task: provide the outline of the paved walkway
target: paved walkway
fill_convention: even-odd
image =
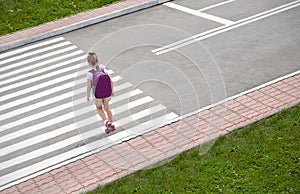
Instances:
[[[300,71],[294,73],[278,79],[258,87],[205,108],[183,118],[179,121],[126,141],[94,154],[49,172],[1,191],[3,193],[77,193],[93,189],[98,185],[102,185],[120,178],[139,170],[150,166],[160,161],[171,157],[183,151],[191,148],[241,127],[271,115],[281,110],[295,105],[300,102]],[[126,0],[126,1],[92,11],[83,13],[78,15],[34,28],[22,31],[5,36],[0,37],[0,44],[3,45],[15,46],[21,42],[26,43],[30,37],[38,37],[48,31],[53,31],[66,25],[73,26],[73,24],[99,17],[112,12],[117,12],[126,8],[137,6],[151,2],[146,0]]]
[[[0,36],[0,52],[19,46],[39,40],[71,31],[80,28],[110,19],[127,14],[147,8],[166,2],[171,0],[123,0],[123,1],[106,6],[88,11],[82,12],[78,14],[58,20],[51,22],[46,23],[32,28],[18,31],[4,36]]]
[[[77,193],[93,189],[99,185],[103,185],[139,170],[150,166],[158,162],[171,157],[183,151],[236,129],[271,115],[285,108],[292,107],[300,102],[300,71],[294,75],[290,75],[266,86],[248,91],[243,94],[211,106],[195,114],[176,122],[109,148],[34,178],[27,181],[11,187],[1,192],[2,193]]]

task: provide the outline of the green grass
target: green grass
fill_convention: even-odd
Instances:
[[[1,14],[0,23],[0,35],[2,35],[38,25],[44,23],[52,21],[84,11],[89,9],[98,8],[103,6],[121,0],[0,0],[0,10]]]
[[[167,163],[157,167],[140,171],[130,175],[92,191],[88,194],[103,193],[178,193],[267,193],[300,193],[300,104],[290,109],[285,110],[269,118],[260,121],[230,133],[217,139],[211,149],[203,155],[199,154],[201,150],[201,146],[194,148],[179,155],[174,159]]]

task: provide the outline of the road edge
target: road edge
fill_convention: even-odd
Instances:
[[[22,30],[12,33],[0,36],[0,52],[2,52],[31,43],[48,38],[62,34],[82,28],[128,14],[132,13],[155,6],[162,4],[171,0],[126,0],[115,3],[99,8],[87,11],[54,21],[42,24],[38,26]]]

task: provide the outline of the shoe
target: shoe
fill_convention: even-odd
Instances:
[[[108,121],[107,120],[105,124],[106,130],[105,128],[105,133],[108,134],[111,132],[111,123]]]
[[[113,131],[116,129],[115,125],[111,124],[110,128],[112,132]]]

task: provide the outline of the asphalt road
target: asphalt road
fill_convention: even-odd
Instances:
[[[0,54],[0,148],[0,189],[4,188],[83,157],[98,149],[102,149],[156,128],[169,121],[267,82],[300,69],[300,10],[300,1],[280,0],[252,1],[248,0],[206,0],[202,1],[188,0],[175,0],[170,3],[137,12],[12,50]],[[111,75],[116,83],[116,92],[111,104],[118,127],[116,132],[108,136],[103,131],[103,125],[92,102],[86,102],[86,73],[88,69],[85,56],[90,50],[98,53],[101,62],[107,66]]]
[[[147,94],[158,100],[170,110],[179,115],[188,113],[266,82],[300,69],[299,59],[300,25],[299,17],[300,13],[298,7],[276,13],[271,9],[293,2],[289,0],[277,0],[257,1],[243,0],[227,1],[219,0],[207,1],[177,0],[172,3],[194,10],[204,9],[203,13],[219,17],[237,23],[242,20],[269,11],[274,14],[232,29],[195,42],[169,52],[157,55],[151,51],[187,38],[224,26],[224,24],[163,5],[125,16],[66,34],[64,36],[86,52],[95,51],[100,55],[102,62],[115,71],[122,75],[137,87],[141,89]],[[211,5],[220,5],[215,7]]]

